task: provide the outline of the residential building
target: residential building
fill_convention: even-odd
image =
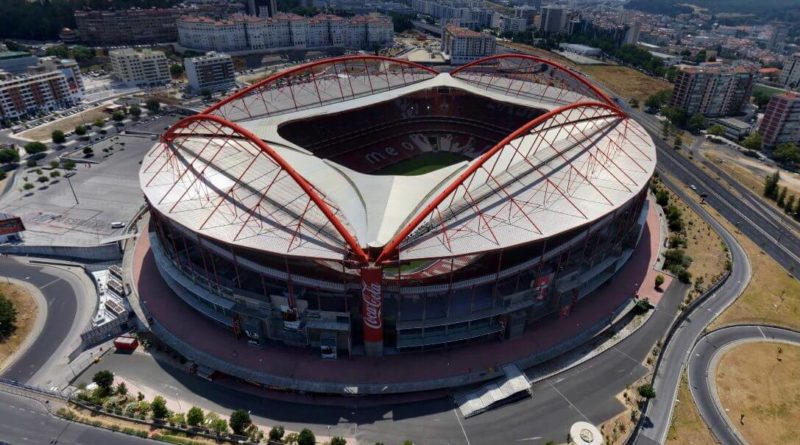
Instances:
[[[623,43],[629,45],[634,45],[638,42],[641,30],[641,22],[637,21],[631,24],[627,29],[624,36]]]
[[[277,4],[276,0],[246,0],[247,13],[248,15],[260,17],[274,17],[278,13]]]
[[[170,78],[169,65],[168,60],[163,52],[146,49],[140,52],[135,51],[132,47],[108,51],[113,74],[124,83],[140,86],[156,86],[163,85],[169,82]]]
[[[28,52],[20,51],[2,51],[0,54],[0,69],[9,73],[16,74],[20,74],[25,72],[29,66],[35,65],[38,61],[37,57]]]
[[[494,55],[496,47],[496,41],[493,35],[478,32],[454,25],[448,25],[443,30],[441,48],[446,57],[448,57],[451,65],[458,65],[465,64],[486,56]]]
[[[676,77],[674,90],[669,105],[683,110],[689,115],[699,113],[709,117],[729,116],[740,112],[749,99],[751,93],[754,76],[754,71],[748,67],[742,65],[733,67],[716,64],[707,65],[703,64],[699,66],[680,66]]]
[[[800,143],[800,94],[792,92],[788,92],[773,96],[767,106],[763,118],[759,127],[759,132],[763,138],[764,146],[773,146],[788,142]]]
[[[212,91],[225,91],[235,86],[235,75],[234,66],[230,55],[212,52],[203,56],[184,59],[184,66],[190,88],[195,92],[199,92],[205,89]]]
[[[33,115],[41,113],[50,113],[58,109],[72,107],[80,101],[80,96],[71,89],[63,73],[59,70],[55,70],[29,74],[16,75],[0,70],[0,119],[13,119],[28,115]]]
[[[177,23],[180,45],[192,49],[223,52],[244,51],[265,51],[275,49],[297,49],[335,47],[343,47],[355,49],[370,49],[391,45],[393,37],[393,24],[389,17],[377,15],[367,15],[344,18],[327,14],[321,14],[308,18],[293,14],[278,13],[273,17],[260,17],[244,15],[235,15],[223,20],[215,20],[204,17],[181,17]]]
[[[541,9],[540,31],[549,34],[556,34],[564,32],[566,28],[568,17],[568,10],[562,7],[550,6],[546,6]]]
[[[785,87],[793,89],[798,89],[800,86],[800,53],[794,53],[789,59],[785,61],[783,68],[780,75],[779,82]]]
[[[245,7],[241,3],[220,1],[193,5],[185,7],[115,10],[77,10],[74,14],[78,39],[83,42],[99,45],[109,45],[175,42],[178,38],[176,22],[179,17],[189,15],[216,17],[224,17],[230,14],[243,12]]]
[[[28,68],[28,73],[33,74],[54,71],[58,71],[62,73],[67,83],[70,93],[75,101],[82,99],[84,90],[84,83],[81,75],[80,68],[75,60],[69,59],[60,59],[52,56],[40,59],[37,64]]]

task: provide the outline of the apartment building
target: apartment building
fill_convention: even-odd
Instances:
[[[391,44],[393,37],[393,24],[389,17],[373,15],[346,18],[325,14],[321,14],[308,18],[293,14],[278,13],[273,17],[260,17],[244,15],[236,15],[224,20],[215,20],[204,17],[181,17],[177,23],[180,46],[199,50],[227,52],[238,51],[259,51],[290,48],[297,49],[332,47],[344,47],[356,49],[370,49]]]
[[[36,73],[16,75],[0,70],[0,119],[13,119],[28,115],[34,115],[40,113],[49,113],[58,109],[72,107],[80,101],[80,96],[71,89],[63,73],[59,70]]]
[[[785,87],[793,89],[798,89],[800,86],[800,53],[795,53],[785,62],[778,81]]]
[[[566,8],[553,6],[547,6],[541,8],[540,31],[549,34],[557,34],[566,31],[568,18],[568,11]]]
[[[109,51],[109,55],[112,71],[115,77],[125,83],[140,86],[157,86],[166,84],[170,81],[169,65],[168,60],[163,52],[146,49],[138,52],[131,48],[125,48]]]
[[[759,132],[763,138],[764,146],[774,146],[788,142],[800,143],[800,94],[792,92],[787,93],[779,94],[773,96],[767,106],[763,118],[759,127]]]
[[[205,89],[212,91],[225,91],[235,86],[235,74],[233,62],[229,55],[219,53],[211,52],[199,57],[187,58],[184,62],[185,70],[190,88],[195,92],[199,92]]]
[[[716,64],[695,66],[680,66],[676,77],[674,90],[669,105],[683,110],[689,115],[699,113],[709,117],[716,117],[727,116],[739,113],[748,101],[751,93],[754,77],[754,71],[750,68],[742,65],[733,67]]]
[[[241,13],[246,9],[243,4],[235,2],[218,1],[182,7],[141,9],[135,8],[124,10],[77,10],[74,14],[78,39],[83,42],[99,45],[110,45],[175,42],[178,38],[176,22],[179,17],[188,15],[218,17],[224,17],[230,14]]]
[[[474,31],[461,27],[453,25],[448,25],[443,29],[441,50],[450,60],[450,64],[455,65],[465,64],[481,58],[495,53],[496,43],[494,36]]]

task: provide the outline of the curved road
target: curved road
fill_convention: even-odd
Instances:
[[[719,406],[715,383],[715,368],[716,362],[726,347],[745,342],[780,342],[791,343],[800,345],[800,332],[775,327],[754,325],[740,325],[718,329],[702,337],[694,347],[688,365],[688,375],[691,392],[700,413],[703,418],[717,439],[724,444],[744,444],[745,442],[731,424],[728,416],[724,414],[724,408]]]
[[[0,275],[31,283],[41,291],[48,305],[47,310],[48,315],[40,335],[34,341],[27,350],[0,374],[3,378],[24,383],[28,383],[37,372],[44,367],[47,362],[54,358],[58,349],[69,335],[77,316],[78,308],[78,298],[77,294],[80,290],[80,284],[66,273],[60,271],[54,272],[47,266],[26,264],[3,255],[0,259]]]

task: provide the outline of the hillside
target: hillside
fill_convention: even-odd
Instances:
[[[750,0],[631,0],[626,6],[626,8],[667,15],[674,15],[691,12],[692,8],[687,5],[693,5],[700,8],[707,9],[709,13],[729,15],[748,15],[760,19],[774,19],[787,20],[800,18],[800,0],[762,0],[758,1]]]

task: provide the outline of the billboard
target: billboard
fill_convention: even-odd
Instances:
[[[25,228],[20,217],[12,217],[0,220],[0,235],[7,235],[16,233],[21,232],[25,230]]]
[[[382,318],[382,268],[365,267],[361,269],[362,289],[362,304],[363,336],[365,342],[383,343]]]

